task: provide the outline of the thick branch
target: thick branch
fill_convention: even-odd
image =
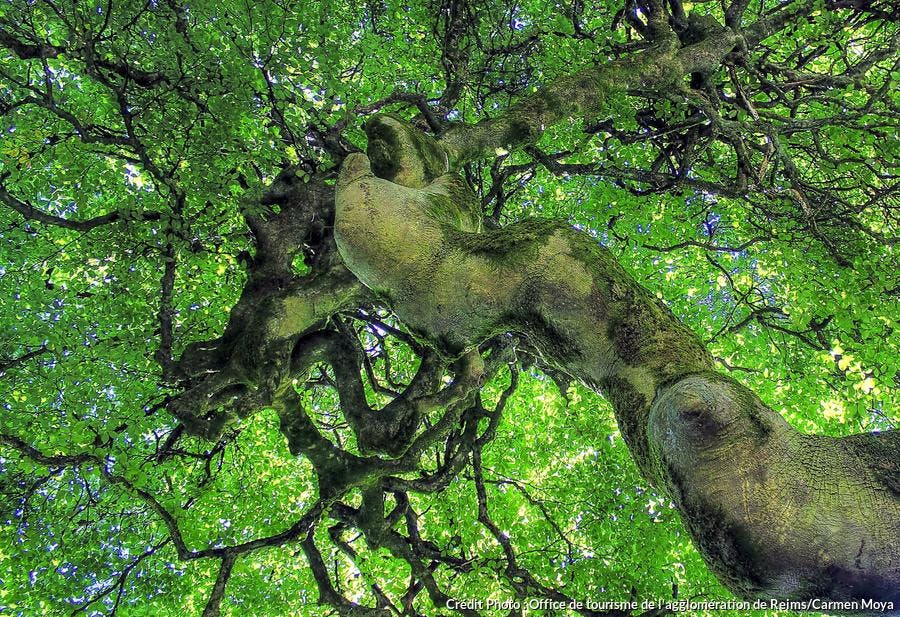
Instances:
[[[378,291],[402,321],[448,355],[459,354],[498,332],[522,331],[551,363],[603,393],[612,403],[620,429],[642,473],[674,499],[699,549],[721,580],[743,597],[814,598],[873,598],[900,602],[900,469],[897,464],[897,433],[840,439],[802,436],[738,382],[715,373],[713,360],[700,341],[656,297],[636,283],[592,237],[551,221],[528,221],[486,233],[456,226],[470,197],[451,173],[421,188],[409,188],[374,176],[364,155],[354,154],[346,159],[336,189],[335,239],[347,265],[368,288]],[[402,139],[403,129],[391,133]]]
[[[683,77],[696,73],[707,73],[718,69],[725,58],[738,47],[752,46],[782,29],[798,17],[811,11],[813,4],[806,2],[791,3],[750,25],[744,31],[738,30],[736,21],[742,12],[742,3],[736,2],[729,13],[730,27],[723,26],[710,19],[691,19],[700,40],[680,47],[676,38],[665,29],[666,36],[655,36],[653,46],[637,54],[558,78],[532,94],[521,99],[497,117],[484,120],[474,125],[458,124],[450,128],[436,141],[423,136],[414,158],[424,163],[424,173],[419,172],[420,181],[412,182],[402,176],[398,182],[410,186],[420,186],[447,170],[456,170],[468,162],[494,155],[497,151],[518,149],[536,143],[547,128],[568,119],[592,120],[603,116],[615,95],[634,90],[657,90],[676,89]],[[403,150],[395,148],[373,148],[373,134],[371,130],[369,153],[379,176],[394,180],[394,168],[408,169],[416,165],[391,159],[403,156]]]
[[[169,410],[184,423],[189,432],[215,440],[227,425],[239,418],[247,417],[271,403],[292,371],[292,356],[299,340],[322,326],[326,320],[340,311],[356,309],[369,294],[343,264],[328,232],[333,220],[334,190],[327,182],[328,174],[304,176],[297,167],[284,170],[259,199],[263,206],[279,205],[278,213],[245,215],[256,242],[256,255],[247,258],[250,263],[248,278],[238,302],[230,312],[228,324],[220,338],[190,344],[177,363],[178,374],[188,382],[188,390],[169,405]],[[311,271],[303,277],[295,275],[292,265],[300,252]]]
[[[448,153],[451,171],[457,169],[467,162],[493,155],[499,150],[511,150],[534,144],[549,127],[570,118],[591,120],[602,117],[615,94],[637,89],[667,89],[678,83],[681,78],[695,72],[709,71],[718,67],[725,56],[733,50],[740,40],[733,31],[722,28],[702,41],[679,49],[671,39],[633,56],[586,69],[568,76],[561,77],[511,106],[500,116],[471,125],[457,125],[446,132],[437,143]]]

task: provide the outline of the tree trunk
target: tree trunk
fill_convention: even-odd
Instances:
[[[896,433],[860,435],[842,439],[801,435],[741,384],[714,371],[712,359],[700,341],[652,294],[636,283],[594,238],[558,223],[542,220],[524,221],[500,230],[481,232],[471,215],[472,195],[457,174],[437,175],[430,161],[441,161],[439,155],[420,156],[425,147],[442,148],[392,117],[378,116],[369,122],[370,151],[385,179],[375,176],[366,155],[352,154],[343,164],[336,191],[335,237],[345,264],[367,287],[384,299],[406,324],[445,355],[455,357],[499,332],[513,331],[525,334],[549,361],[604,395],[612,404],[622,434],[643,475],[671,497],[707,563],[725,585],[744,598],[852,600],[873,598],[900,604],[900,473],[897,454],[900,442]]]

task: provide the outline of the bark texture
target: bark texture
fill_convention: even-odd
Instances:
[[[232,308],[227,326],[221,338],[189,345],[177,364],[178,377],[187,383],[186,391],[167,406],[189,432],[215,440],[227,425],[270,404],[292,374],[293,357],[299,341],[339,311],[358,306],[368,293],[342,263],[330,234],[324,232],[333,223],[334,191],[321,174],[303,183],[292,168],[280,175],[260,200],[263,205],[279,204],[280,211],[267,217],[246,215],[258,250],[248,266],[248,277],[238,303]],[[304,256],[310,271],[298,278],[291,265],[304,247],[316,247]]]
[[[612,404],[620,430],[642,474],[673,499],[697,547],[720,580],[742,598],[874,600],[900,605],[900,442],[897,432],[836,438],[799,434],[744,386],[718,373],[704,345],[658,299],[633,280],[610,253],[588,235],[548,220],[523,221],[501,229],[482,229],[479,203],[457,171],[464,163],[535,143],[549,125],[573,119],[596,120],[607,114],[613,97],[629,91],[680,89],[684,75],[712,72],[727,57],[812,10],[806,3],[788,4],[741,31],[693,18],[678,36],[663,23],[651,23],[652,44],[636,55],[571,74],[520,100],[499,116],[430,136],[391,115],[376,115],[367,122],[368,151],[347,156],[333,191],[326,172],[303,184],[287,170],[261,201],[282,206],[278,215],[246,218],[259,247],[245,289],[222,338],[189,348],[177,366],[190,387],[169,406],[189,432],[215,439],[229,422],[269,405],[277,409],[291,452],[307,456],[317,469],[320,493],[329,504],[351,489],[414,482],[386,476],[412,471],[424,449],[464,423],[466,435],[479,424],[471,403],[483,379],[503,362],[502,350],[483,360],[485,342],[500,333],[519,332],[552,365],[604,395]],[[360,380],[360,359],[350,337],[323,325],[337,313],[360,306],[375,296],[388,305],[416,337],[423,361],[417,377],[395,401],[378,411],[368,407]],[[322,360],[333,368],[343,413],[356,438],[362,457],[340,450],[320,434],[305,412],[290,380]],[[348,520],[376,544],[405,559],[404,545],[382,528],[345,511]],[[468,452],[461,446],[444,470],[423,481],[439,487],[464,465]],[[290,270],[300,247],[316,247],[305,256],[311,272],[299,279]],[[440,421],[422,428],[425,412],[445,409]],[[367,491],[375,513],[384,511],[377,491]],[[317,551],[311,541],[303,547],[315,565]],[[429,587],[432,599],[440,606],[443,596]],[[440,386],[446,372],[454,376],[450,385]],[[428,584],[427,570],[416,573]]]
[[[662,303],[629,276],[610,253],[588,235],[548,220],[524,221],[500,230],[480,231],[471,214],[472,194],[456,173],[438,174],[429,161],[441,161],[433,152],[415,162],[419,152],[442,145],[411,137],[411,128],[388,116],[371,119],[367,131],[378,138],[370,156],[355,153],[344,162],[336,189],[335,240],[345,263],[364,285],[384,299],[407,325],[444,355],[455,358],[498,332],[523,332],[551,363],[602,393],[612,403],[620,429],[643,475],[672,497],[705,560],[723,583],[743,598],[824,599],[840,600],[872,598],[900,605],[900,474],[897,433],[859,435],[842,439],[801,435],[741,384],[716,372],[704,346]]]

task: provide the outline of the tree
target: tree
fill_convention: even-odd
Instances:
[[[879,0],[583,3],[379,2],[165,2],[10,2],[0,9],[2,148],[2,448],[3,532],[0,604],[10,614],[289,614],[481,614],[493,608],[464,600],[510,601],[503,613],[558,603],[584,615],[666,614],[667,609],[628,606],[651,598],[829,600],[813,607],[843,613],[846,601],[871,599],[900,610],[900,435],[896,430],[897,379],[898,31],[895,11]]]

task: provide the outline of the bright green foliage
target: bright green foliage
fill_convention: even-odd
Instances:
[[[177,358],[188,343],[220,337],[246,280],[244,252],[255,250],[243,216],[266,213],[258,197],[284,166],[299,165],[304,179],[335,166],[340,153],[366,144],[360,124],[377,108],[414,118],[415,104],[382,101],[398,91],[416,95],[447,122],[473,122],[502,113],[510,102],[579,68],[628,56],[638,35],[632,26],[611,27],[619,3],[466,2],[452,20],[448,1],[153,2],[3,2],[0,6],[0,178],[4,197],[0,213],[0,431],[49,455],[90,456],[78,464],[42,465],[0,441],[0,615],[181,615],[202,613],[218,570],[216,559],[180,560],[164,521],[136,491],[148,492],[174,517],[189,551],[233,545],[288,530],[318,498],[311,464],[290,454],[270,408],[243,421],[216,444],[185,436],[169,443],[177,424],[164,407],[180,386],[162,372],[156,353]],[[681,167],[679,139],[710,122],[701,112],[703,91],[614,95],[608,117],[549,128],[536,147],[563,167],[541,167],[533,149],[467,165],[467,177],[485,200],[485,214],[502,225],[529,215],[563,219],[589,230],[705,340],[721,365],[802,431],[839,435],[894,427],[898,421],[898,141],[897,25],[877,15],[821,8],[751,51],[755,73],[732,63],[709,78],[726,140],[697,132],[689,169]],[[491,516],[536,579],[573,597],[593,600],[668,599],[732,597],[709,574],[669,503],[638,475],[605,401],[574,383],[563,393],[526,348],[518,356],[519,381],[482,460]],[[469,564],[466,573],[436,565],[434,579],[454,598],[513,598],[500,544],[477,519],[478,504],[470,465],[439,494],[409,495],[423,539]],[[295,541],[243,554],[236,563],[221,604],[225,615],[325,615],[307,560]],[[410,567],[343,530],[337,543],[322,523],[314,536],[337,590],[353,601],[374,605],[373,584],[394,600],[408,592]],[[420,360],[410,347],[368,323],[342,316],[357,332],[384,387],[409,383]],[[309,415],[332,442],[354,447],[326,367],[315,367],[297,383]],[[506,366],[484,387],[483,405],[491,410],[511,378]],[[80,228],[58,224],[115,213],[117,220]],[[433,470],[443,455],[443,443],[424,454],[421,468]],[[808,193],[794,196],[787,164],[795,165]],[[685,9],[723,17],[718,3],[683,4]],[[44,57],[30,57],[11,42],[45,46]],[[438,614],[422,591],[414,605],[425,614]],[[384,405],[390,399],[368,384],[369,404]],[[751,23],[764,8],[753,0],[744,21]],[[814,58],[793,69],[804,49],[816,50]],[[741,139],[749,154],[742,164],[733,145]],[[27,204],[47,216],[28,215],[12,203]],[[457,96],[444,98],[452,81],[462,84]],[[166,286],[165,267],[174,259],[174,278]],[[304,276],[310,267],[297,259],[294,273]],[[491,188],[503,182],[502,200]]]

